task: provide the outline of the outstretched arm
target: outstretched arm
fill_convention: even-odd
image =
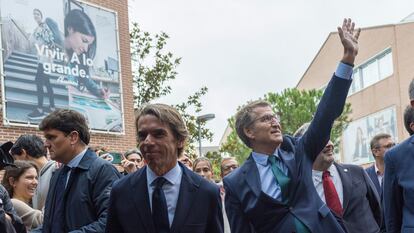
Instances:
[[[355,23],[350,19],[344,19],[342,27],[338,27],[338,32],[344,51],[343,57],[333,77],[328,85],[320,102],[314,118],[306,133],[302,138],[305,151],[311,160],[313,162],[319,153],[321,152],[328,142],[334,120],[342,114],[343,109],[349,88],[351,84],[352,68],[359,49],[358,44],[358,40],[360,33],[360,29],[355,30]]]

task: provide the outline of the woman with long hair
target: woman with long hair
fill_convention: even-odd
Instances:
[[[76,78],[78,85],[78,89],[82,90],[84,86],[94,95],[101,98],[108,98],[108,91],[95,83],[91,78],[88,64],[92,61],[96,54],[97,42],[97,36],[95,28],[89,16],[84,12],[78,9],[73,9],[65,16],[64,23],[64,34],[65,36],[64,45],[68,61],[68,66],[73,67],[78,66],[79,70],[84,70],[86,73],[86,77],[71,77],[74,81]]]
[[[28,230],[36,228],[42,224],[43,220],[43,215],[42,211],[34,209],[31,207],[32,198],[35,194],[38,183],[38,172],[36,167],[33,163],[25,161],[18,160],[14,162],[15,167],[10,166],[6,168],[6,172],[3,178],[2,182],[4,186],[8,192],[14,207],[18,215],[19,215],[27,229]]]

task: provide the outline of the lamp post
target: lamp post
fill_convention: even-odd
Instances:
[[[197,122],[198,128],[198,132],[199,148],[199,157],[201,157],[201,150],[202,146],[201,141],[201,122],[205,122],[207,121],[215,118],[215,114],[206,114],[204,115],[198,116],[196,120]]]

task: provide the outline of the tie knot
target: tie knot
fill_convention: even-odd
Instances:
[[[62,167],[61,173],[64,174],[68,173],[71,169],[69,166],[65,165]]]
[[[155,186],[155,188],[162,188],[163,186],[167,181],[164,177],[160,177],[156,178],[153,182],[153,183]]]
[[[274,155],[270,155],[272,156],[269,156],[268,160],[271,165],[275,165],[276,164],[276,160],[277,161],[280,159]]]
[[[325,178],[330,177],[330,171],[326,170],[327,171],[323,171],[322,176],[322,178]]]

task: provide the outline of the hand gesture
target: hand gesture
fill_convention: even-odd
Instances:
[[[123,159],[121,162],[122,167],[123,167],[128,174],[134,172],[138,170],[138,169],[135,163],[130,161],[126,159]]]
[[[344,19],[342,27],[338,27],[338,33],[344,48],[344,55],[342,61],[342,62],[350,64],[353,64],[356,56],[357,56],[358,52],[358,40],[361,30],[360,28],[356,30],[354,30],[355,26],[355,23],[350,19]]]

